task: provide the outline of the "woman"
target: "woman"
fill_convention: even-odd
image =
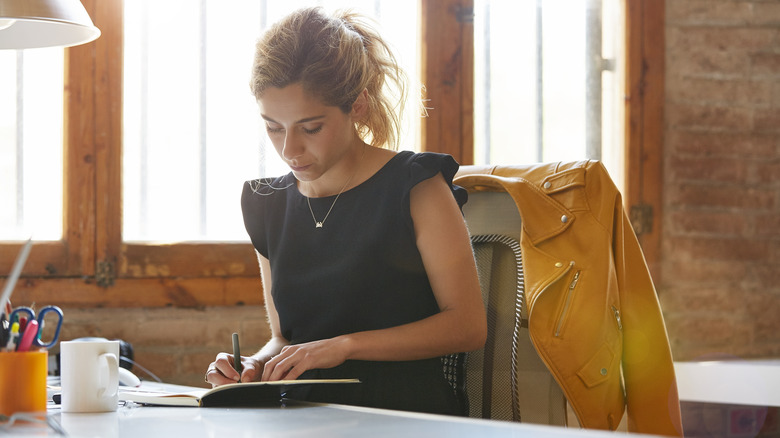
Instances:
[[[207,370],[206,380],[214,385],[246,381],[309,378],[359,378],[362,384],[314,386],[290,396],[317,401],[450,414],[461,412],[453,392],[444,380],[440,355],[477,349],[484,344],[486,333],[485,314],[469,237],[460,209],[466,192],[450,183],[459,165],[447,154],[395,152],[399,129],[398,116],[404,97],[404,76],[384,40],[358,16],[349,12],[327,17],[318,7],[296,11],[271,28],[257,44],[251,85],[272,144],[293,172],[282,177],[246,182],[242,197],[243,219],[259,259],[272,337],[260,351],[250,357],[242,357],[243,373],[234,370],[231,355],[221,352]],[[398,99],[394,101],[385,90],[394,83]]]

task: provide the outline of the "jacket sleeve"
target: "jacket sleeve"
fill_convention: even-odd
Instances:
[[[641,249],[622,204],[621,197],[618,192],[613,208],[613,251],[620,298],[620,315],[623,327],[623,353],[622,364],[624,378],[629,431],[642,433],[675,436],[683,436],[675,373],[667,334],[658,298]],[[604,177],[609,178],[604,169]],[[615,185],[609,180],[608,184]]]

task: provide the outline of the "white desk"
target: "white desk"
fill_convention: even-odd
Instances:
[[[60,414],[61,423],[70,436],[89,437],[141,437],[145,438],[164,437],[307,437],[328,438],[362,437],[381,438],[444,437],[448,438],[469,437],[526,437],[545,438],[590,437],[615,438],[616,434],[612,432],[590,431],[485,420],[458,418],[332,405],[303,405],[298,407],[237,409],[215,408],[181,408],[149,407],[121,408],[118,412],[105,414]]]
[[[746,360],[691,362],[676,362],[675,366],[680,400],[685,401],[762,406],[769,406],[780,407],[780,360]]]
[[[50,413],[72,437],[97,437],[106,438],[121,437],[164,438],[217,437],[239,438],[258,437],[271,438],[278,437],[293,438],[366,437],[375,438],[390,437],[412,438],[507,437],[561,438],[574,437],[615,438],[624,434],[601,431],[592,431],[486,420],[454,417],[325,404],[291,403],[284,407],[244,408],[193,408],[159,407],[134,405],[119,408],[117,412],[97,414],[83,414],[61,413],[58,406],[50,407]],[[43,425],[28,423],[13,427],[13,435],[5,435],[0,431],[0,436],[53,436],[54,432]]]

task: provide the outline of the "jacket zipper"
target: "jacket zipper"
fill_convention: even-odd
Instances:
[[[577,285],[581,271],[577,271],[574,276],[569,286],[567,295],[563,310],[562,311],[556,328],[555,335],[557,337],[559,337],[561,330],[565,317],[568,312],[576,285]]]
[[[616,320],[619,331],[622,331],[623,327],[619,309],[618,310],[616,306],[612,305],[611,307],[615,318]]]
[[[573,261],[569,263],[568,268],[557,274],[543,285],[540,289],[535,299],[529,301],[530,306],[528,310],[528,317],[530,321],[530,319],[535,307],[536,303],[543,294],[547,291],[551,284],[555,283],[562,277],[568,273],[570,269],[575,265]]]

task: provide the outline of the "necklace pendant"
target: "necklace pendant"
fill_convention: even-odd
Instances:
[[[323,222],[316,222],[315,227],[316,228],[323,228]]]

